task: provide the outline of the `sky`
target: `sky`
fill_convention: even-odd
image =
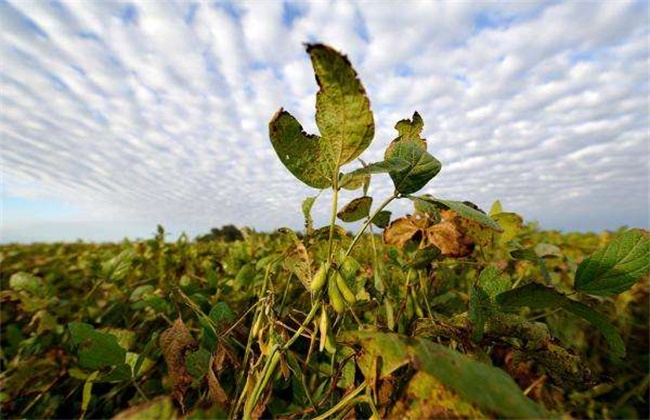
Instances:
[[[298,118],[308,132],[319,133],[314,121],[316,85],[304,42],[324,42],[347,55],[360,76],[371,102],[377,128],[373,142],[361,157],[367,162],[380,161],[387,145],[396,137],[395,123],[417,111],[422,115],[429,152],[443,163],[442,171],[421,191],[441,198],[472,201],[488,211],[494,200],[545,229],[596,231],[624,226],[648,228],[650,174],[650,38],[648,1],[537,1],[481,2],[300,1],[211,2],[0,1],[0,156],[2,199],[1,242],[76,240],[103,241],[151,237],[160,223],[174,236],[186,231],[192,237],[228,223],[268,231],[284,226],[302,227],[301,202],[318,192],[295,179],[280,163],[268,139],[268,121],[281,106]],[[377,204],[393,192],[389,176],[374,176],[370,191]],[[313,208],[317,227],[328,223],[331,193],[323,192]],[[412,211],[410,203],[401,202],[390,205],[395,217]],[[344,192],[341,204],[360,194]]]

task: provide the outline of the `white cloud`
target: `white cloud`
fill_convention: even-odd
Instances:
[[[377,125],[375,140],[363,158],[377,160],[394,135],[393,123],[417,110],[423,115],[430,151],[443,162],[443,170],[427,190],[449,198],[468,199],[486,207],[495,199],[550,228],[614,228],[622,224],[648,224],[649,53],[646,2],[521,2],[515,3],[413,2],[403,7],[389,2],[244,2],[240,3],[94,2],[15,2],[0,4],[3,25],[0,31],[3,202],[11,206],[11,199],[54,200],[75,209],[79,221],[113,221],[115,226],[163,222],[178,229],[201,230],[227,222],[267,229],[284,225],[301,226],[301,199],[316,192],[294,180],[275,156],[267,137],[267,121],[281,105],[294,114],[308,131],[315,132],[314,97],[317,88],[302,42],[324,41],[349,55],[370,95]],[[21,222],[12,211],[4,214],[3,229],[29,229],[29,214]],[[390,180],[380,176],[373,183],[373,194],[390,194]],[[315,210],[318,222],[326,223],[329,204]],[[393,208],[407,212],[407,203]],[[591,212],[582,218],[579,209]]]

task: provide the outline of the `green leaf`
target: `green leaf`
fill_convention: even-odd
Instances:
[[[468,318],[472,326],[472,339],[477,342],[481,340],[483,337],[485,325],[488,315],[490,303],[489,295],[477,284],[475,284],[470,287],[469,296],[469,305]]]
[[[412,268],[417,269],[422,269],[428,267],[431,262],[436,259],[441,255],[441,251],[436,247],[432,247],[430,248],[418,249],[409,264]]]
[[[9,282],[9,286],[12,290],[19,291],[25,291],[35,296],[44,297],[44,292],[45,290],[43,281],[38,277],[25,272],[20,272],[13,274],[10,278]]]
[[[502,230],[498,238],[498,246],[505,246],[509,242],[516,238],[521,230],[523,219],[521,216],[515,213],[502,212],[502,213],[494,214],[489,217],[496,222]]]
[[[392,212],[385,210],[382,211],[378,212],[372,220],[372,223],[376,226],[380,228],[384,228],[389,225]]]
[[[321,140],[318,136],[305,133],[301,125],[294,117],[281,108],[269,122],[269,135],[273,146],[278,156],[287,169],[298,179],[311,187],[321,189],[330,187],[333,182],[334,167],[332,162],[327,160],[323,155],[320,144]]]
[[[226,302],[217,302],[212,308],[209,314],[209,318],[217,325],[219,325],[222,323],[232,323],[235,319],[235,315]]]
[[[631,229],[619,236],[605,247],[597,251],[589,257],[582,261],[577,270],[575,284],[575,289],[581,292],[601,296],[608,296],[621,293],[628,289],[643,276],[649,274],[650,268],[650,233],[638,229]]]
[[[489,214],[489,216],[493,216],[495,215],[503,212],[501,202],[498,200],[496,200],[492,205]]]
[[[366,196],[354,199],[343,207],[337,214],[337,217],[341,220],[345,222],[352,222],[360,220],[368,216],[373,201],[372,197]]]
[[[101,377],[95,381],[100,382],[104,382],[111,383],[122,382],[126,381],[131,380],[133,375],[131,366],[125,363],[121,363],[113,367],[111,371]]]
[[[526,397],[511,377],[502,370],[471,359],[456,351],[427,340],[410,338],[391,333],[349,331],[339,334],[339,340],[349,345],[360,345],[363,349],[358,359],[358,366],[370,384],[377,374],[382,378],[387,376],[400,367],[412,362],[415,369],[429,374],[435,377],[465,400],[501,416],[513,418],[543,418],[548,416],[544,409]]]
[[[425,340],[418,340],[417,344],[410,349],[410,353],[419,369],[434,376],[464,399],[475,404],[479,407],[509,418],[547,418],[548,415],[543,408],[525,396],[517,384],[505,371],[469,358],[458,352],[441,345]]]
[[[79,359],[80,366],[87,369],[95,370],[124,363],[126,355],[126,350],[119,346],[116,337],[110,334],[96,331],[91,325],[83,323],[73,322],[68,324],[71,335],[72,342],[76,349]]]
[[[585,319],[598,329],[603,335],[613,353],[619,357],[623,357],[626,351],[625,346],[618,332],[604,316],[591,308],[579,302],[571,300],[551,287],[546,287],[537,283],[530,283],[524,286],[508,291],[497,296],[497,302],[504,307],[515,307],[526,306],[532,309],[543,309],[562,308],[572,313]]]
[[[477,222],[482,225],[490,228],[500,233],[502,230],[498,223],[485,214],[473,208],[462,202],[441,199],[433,197],[427,194],[427,195],[418,196],[414,198],[430,202],[436,204],[441,204],[457,213],[462,217]]]
[[[197,379],[201,379],[207,374],[210,367],[211,353],[207,350],[203,348],[199,348],[198,350],[187,355],[185,360],[185,364],[188,371],[193,377]]]
[[[372,163],[343,175],[339,185],[344,188],[353,190],[359,188],[367,177],[371,174],[387,173],[393,171],[399,171],[407,169],[410,165],[409,162],[404,159],[397,157],[392,158],[380,162]]]
[[[441,169],[441,163],[426,151],[426,141],[420,135],[423,124],[421,117],[416,111],[413,116],[413,120],[402,120],[397,123],[395,127],[398,131],[399,135],[388,147],[385,154],[385,160],[399,158],[408,162],[408,167],[401,170],[389,172],[395,186],[395,189],[402,194],[411,194],[423,188],[432,178],[436,176]]]
[[[572,313],[585,319],[599,330],[609,345],[615,356],[620,357],[624,357],[626,353],[626,349],[625,344],[617,330],[613,326],[606,317],[589,307],[577,301],[571,301],[564,306],[564,309]]]
[[[374,121],[368,97],[349,60],[344,56],[330,47],[322,44],[309,44],[306,51],[310,56],[319,88],[316,100],[316,123],[322,136],[321,151],[337,168],[357,158],[370,144],[374,136]]]
[[[123,280],[130,271],[134,260],[136,256],[135,250],[128,248],[130,249],[126,249],[116,256],[110,259],[102,264],[102,273],[105,277],[115,281]]]
[[[495,300],[496,296],[510,289],[511,285],[511,280],[505,275],[494,265],[490,265],[482,270],[479,276],[478,283],[483,290],[487,293],[491,300]]]

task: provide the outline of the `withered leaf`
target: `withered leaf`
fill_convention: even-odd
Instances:
[[[183,399],[186,391],[192,381],[192,377],[188,371],[185,362],[185,354],[188,349],[195,348],[196,344],[189,330],[180,317],[179,317],[172,326],[162,333],[159,340],[159,344],[168,368],[168,373],[173,390],[172,396],[183,406]]]

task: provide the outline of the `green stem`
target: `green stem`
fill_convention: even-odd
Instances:
[[[345,257],[349,256],[352,250],[355,246],[365,231],[379,212],[380,212],[389,204],[395,199],[398,198],[399,194],[396,190],[393,194],[382,203],[380,205],[373,213],[372,215],[367,218],[365,222],[355,236],[353,240],[345,254]]]
[[[328,246],[328,255],[327,260],[328,270],[332,260],[333,241],[338,205],[338,195],[339,191],[338,182],[338,176],[335,176],[333,186],[332,185],[333,193],[331,213]],[[338,170],[335,172],[338,173]]]

